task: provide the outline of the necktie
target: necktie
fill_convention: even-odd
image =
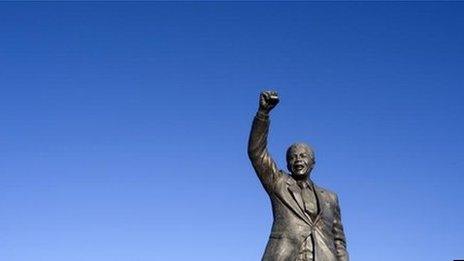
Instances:
[[[301,194],[303,201],[304,206],[304,210],[310,217],[310,218],[314,220],[317,214],[317,200],[315,194],[309,185],[306,181],[299,183],[301,190]],[[311,235],[305,239],[302,244],[300,248],[299,255],[296,261],[310,261],[314,260],[312,239],[313,235]]]
[[[316,216],[318,211],[317,204],[317,200],[313,190],[312,189],[307,182],[303,182],[299,184],[301,189],[301,195],[304,203],[305,211],[313,220]]]

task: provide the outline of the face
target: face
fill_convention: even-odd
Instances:
[[[311,157],[310,151],[305,147],[301,146],[297,146],[292,148],[287,156],[287,162],[289,171],[291,172],[293,176],[298,177],[303,177],[307,176],[312,169],[314,163]]]

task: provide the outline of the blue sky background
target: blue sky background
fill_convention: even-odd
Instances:
[[[307,141],[315,147],[318,164],[312,176],[316,183],[338,192],[351,260],[412,260],[431,261],[464,258],[464,206],[463,202],[464,142],[464,3],[454,2],[335,2],[327,3],[231,2],[137,3],[44,2],[4,3],[0,8],[0,261],[23,261],[259,260],[266,244],[272,220],[269,200],[254,174],[246,154],[247,137],[260,90],[275,89],[280,93],[281,102],[272,115],[270,150],[281,167],[285,167],[284,154],[288,145],[296,141]]]

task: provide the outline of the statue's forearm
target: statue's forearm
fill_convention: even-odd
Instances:
[[[258,110],[258,111],[253,121],[249,139],[248,146],[248,154],[252,162],[267,150],[267,140],[269,128],[269,115],[266,113]]]
[[[269,128],[269,115],[258,112],[254,118],[250,134],[248,146],[248,154],[251,162],[255,171],[263,185],[268,190],[272,189],[274,182],[279,174],[278,173],[278,169],[274,161],[268,152],[267,147],[267,140]]]
[[[257,162],[258,157],[266,156],[267,138],[269,127],[269,113],[279,102],[279,98],[276,91],[265,91],[260,94],[258,110],[254,119],[252,127],[250,134],[248,146],[248,154],[256,170],[256,165],[262,165]]]

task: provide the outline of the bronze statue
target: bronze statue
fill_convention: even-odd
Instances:
[[[308,178],[315,164],[315,158],[314,151],[307,145],[303,143],[295,143],[288,148],[286,156],[287,162],[287,167],[291,174],[286,173],[279,169],[267,150],[267,139],[269,127],[269,112],[280,102],[277,93],[272,91],[265,91],[260,94],[259,108],[253,122],[248,145],[248,154],[257,175],[271,200],[274,220],[271,233],[262,260],[269,261],[348,261],[349,257],[346,248],[346,243],[337,195],[323,188],[317,186]]]

